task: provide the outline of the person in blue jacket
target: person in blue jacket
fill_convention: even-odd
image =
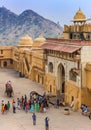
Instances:
[[[47,116],[45,119],[45,130],[49,130],[49,118]]]
[[[33,121],[33,125],[36,125],[36,114],[34,112],[32,116]]]

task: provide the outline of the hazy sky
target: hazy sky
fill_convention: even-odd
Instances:
[[[12,11],[13,12],[17,14],[19,14],[23,12],[24,10],[29,9],[30,9],[36,12],[42,16],[55,22],[58,22],[59,20],[60,25],[69,24],[71,24],[71,22],[70,22],[73,18],[76,12],[79,8],[83,11],[87,18],[91,17],[91,0],[0,0],[0,7],[4,6],[5,7]]]

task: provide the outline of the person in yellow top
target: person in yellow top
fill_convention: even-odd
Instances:
[[[2,114],[4,114],[4,104],[2,104],[1,109]]]

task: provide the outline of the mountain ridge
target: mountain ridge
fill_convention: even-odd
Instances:
[[[41,16],[32,10],[28,9],[29,10],[25,10],[20,14],[18,15],[12,12],[6,8],[4,7],[0,7],[0,45],[15,45],[19,44],[19,42],[20,38],[27,34],[33,38],[33,39],[37,37],[42,33],[45,38],[48,37],[57,37],[58,34],[63,32],[63,28],[59,25],[52,21],[43,17],[44,16]]]

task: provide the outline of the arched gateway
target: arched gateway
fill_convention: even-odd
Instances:
[[[57,71],[57,90],[61,92],[59,93],[64,93],[65,89],[65,70],[63,65],[62,64],[61,62],[58,66]]]

